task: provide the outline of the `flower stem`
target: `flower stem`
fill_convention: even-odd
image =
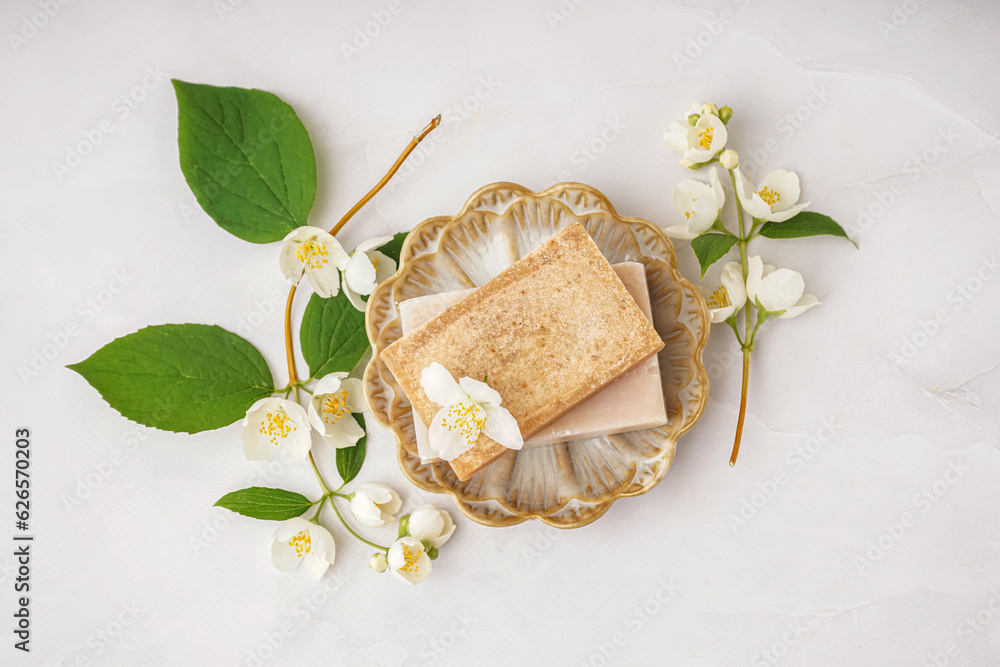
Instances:
[[[331,506],[346,529],[356,538],[367,545],[385,552],[388,552],[389,548],[370,541],[364,538],[351,528],[349,524],[345,520],[334,503],[331,498]]]
[[[748,340],[747,345],[748,348],[751,353],[754,348],[754,341],[758,330],[763,323],[771,316],[765,310],[763,317],[760,311],[758,311],[756,324]]]
[[[326,484],[325,480],[319,470],[312,453],[310,450],[308,457],[310,463],[313,471],[320,485],[325,497],[330,497],[333,493]]]
[[[750,304],[745,304],[745,340],[741,341],[743,352],[743,378],[741,394],[741,401],[734,443],[729,465],[734,466],[739,452],[746,410],[747,400],[750,354],[752,349],[751,340],[751,311]],[[739,247],[743,280],[745,285],[748,275],[748,263],[746,247],[748,240],[748,236],[745,231],[742,206],[737,200],[737,210],[739,239],[737,243]],[[734,192],[738,192],[734,170],[729,170],[731,180]]]
[[[442,115],[438,114],[417,136],[414,137],[382,179],[352,208],[344,216],[333,228],[330,233],[335,236],[347,222],[385,186],[409,155],[424,138],[434,129],[440,125]]]
[[[284,317],[284,332],[287,364],[289,379],[289,385],[293,392],[296,402],[298,399],[298,380],[295,366],[294,353],[292,344],[291,315],[294,296],[298,287],[293,284],[290,288],[286,302],[286,307]]]
[[[319,500],[317,510],[313,517],[309,521],[319,526],[319,518],[324,505],[327,500],[327,496],[324,496]]]
[[[734,334],[742,349],[744,342],[739,332],[737,324],[735,315],[726,320],[726,322],[731,328],[734,332]]]
[[[735,466],[736,460],[739,453],[746,409],[749,370],[750,350],[745,348],[743,351],[743,376],[742,383],[741,402],[734,444],[730,461],[730,466]]]

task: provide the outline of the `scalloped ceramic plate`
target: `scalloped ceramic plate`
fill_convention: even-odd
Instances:
[[[486,525],[507,526],[532,518],[560,528],[581,527],[600,517],[619,498],[646,493],[663,478],[673,459],[677,440],[700,418],[708,398],[708,377],[701,359],[710,328],[706,305],[694,287],[678,274],[673,246],[659,228],[645,220],[620,217],[600,191],[581,184],[563,182],[537,194],[512,183],[494,183],[475,192],[457,216],[430,218],[415,227],[404,244],[398,273],[380,285],[370,297],[366,315],[367,332],[376,349],[364,377],[365,398],[374,418],[396,436],[398,461],[404,473],[416,486],[434,493],[449,493],[466,516]],[[556,232],[574,221],[582,222],[609,262],[639,261],[645,265],[653,311],[654,326],[666,344],[658,355],[669,422],[666,426],[529,448],[509,453],[464,482],[459,481],[446,463],[421,464],[417,454],[410,403],[382,361],[380,352],[402,335],[395,304],[410,298],[482,285]]]

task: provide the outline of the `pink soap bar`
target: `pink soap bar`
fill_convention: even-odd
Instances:
[[[525,446],[535,446],[660,426],[667,423],[657,355],[652,355],[622,375],[618,379],[547,426],[525,441]],[[419,297],[398,303],[402,330],[405,335],[457,303],[477,288]],[[626,262],[612,266],[646,317],[652,321],[651,309],[644,267],[640,262]],[[424,463],[438,460],[429,449],[427,428],[414,412],[414,423],[419,455]]]

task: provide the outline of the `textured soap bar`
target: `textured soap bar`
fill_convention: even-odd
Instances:
[[[664,425],[667,421],[657,356],[651,355],[594,395],[578,405],[525,441],[525,447],[554,443],[606,434],[612,434]],[[408,300],[399,304],[400,323],[404,336],[473,292],[475,288],[465,290],[429,295]],[[612,265],[614,270],[647,318],[653,320],[644,266],[636,261]],[[439,461],[429,449],[427,428],[417,415],[414,423],[418,452],[423,462]]]
[[[422,420],[428,424],[441,407],[428,399],[419,384],[421,371],[434,361],[442,364],[456,377],[488,378],[488,383],[503,396],[503,406],[513,415],[526,439],[664,346],[661,339],[580,223],[569,225],[455,305],[386,348],[381,355]],[[507,450],[483,434],[472,449],[450,462],[459,478],[465,480]]]

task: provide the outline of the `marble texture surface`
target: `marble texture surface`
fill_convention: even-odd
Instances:
[[[3,4],[0,251],[4,320],[1,506],[0,607],[6,617],[0,661],[8,665],[458,665],[987,665],[1000,663],[1000,411],[999,114],[1000,5],[989,1],[899,0],[798,3],[761,0],[617,3],[575,0],[489,3],[396,0],[328,3],[197,0],[191,3],[15,0]],[[727,466],[739,399],[739,361],[729,329],[714,330],[705,355],[713,390],[704,418],[680,443],[668,477],[648,495],[622,500],[593,525],[566,533],[535,523],[490,530],[455,514],[459,525],[428,580],[413,589],[366,569],[369,550],[329,521],[338,543],[337,564],[322,582],[273,570],[267,553],[272,527],[211,506],[223,493],[255,483],[315,492],[309,468],[247,463],[236,426],[188,437],[140,428],[119,417],[80,377],[64,368],[116,337],[156,322],[213,322],[248,337],[282,377],[281,309],[285,293],[274,246],[251,246],[223,232],[198,207],[178,168],[175,100],[168,78],[272,90],[295,107],[316,145],[320,188],[311,220],[328,227],[378,179],[413,134],[438,112],[445,121],[388,186],[341,234],[346,246],[458,210],[468,195],[486,183],[512,180],[536,191],[563,180],[586,182],[604,192],[622,214],[676,225],[669,194],[686,173],[659,137],[695,98],[733,105],[730,141],[753,176],[781,166],[800,172],[805,200],[844,223],[861,248],[831,238],[754,242],[753,253],[799,271],[824,304],[797,319],[765,324],[754,353],[749,407],[740,462]],[[32,430],[32,652],[15,652],[10,619],[14,609],[13,492],[14,430]],[[404,482],[385,432],[373,431],[363,477],[399,487],[408,510],[428,499]],[[686,242],[677,243],[683,273],[697,279],[696,261]],[[387,528],[368,531],[372,540],[392,540]]]

